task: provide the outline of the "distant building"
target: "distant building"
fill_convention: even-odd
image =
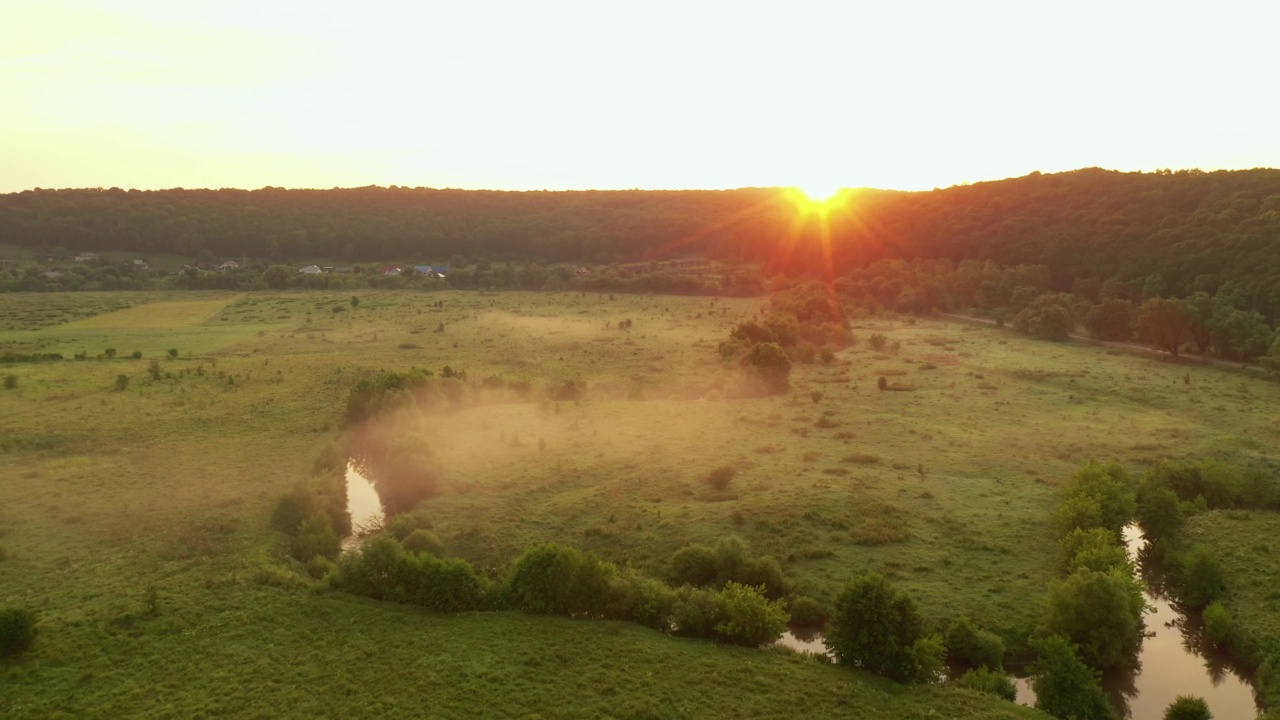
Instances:
[[[57,271],[48,271],[44,273],[45,277],[49,279],[56,279],[62,277],[64,273]]]
[[[83,252],[77,254],[74,258],[74,262],[89,262],[98,259],[98,254],[91,252]]]
[[[449,266],[417,265],[413,267],[416,272],[428,278],[444,279],[449,270]]]
[[[149,263],[140,259],[136,259],[132,261],[134,270],[139,271],[145,271],[149,270]]]
[[[300,273],[309,275],[320,274],[322,271],[320,267],[316,265],[310,265],[300,269]]]
[[[217,266],[217,270],[224,272],[240,269],[240,264],[233,260],[228,260]]]
[[[581,265],[576,271],[577,276],[585,276],[591,274],[592,271],[587,267]]]
[[[380,274],[387,277],[398,276],[402,275],[402,268],[398,266],[383,266],[380,270]]]

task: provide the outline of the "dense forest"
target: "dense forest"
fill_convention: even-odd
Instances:
[[[1047,288],[1097,298],[1106,280],[1145,286],[1142,296],[1190,297],[1198,291],[1212,295],[1229,282],[1241,308],[1260,312],[1272,323],[1280,313],[1280,170],[1132,173],[1088,169],[910,193],[873,190],[851,191],[825,212],[816,212],[781,190],[514,192],[446,190],[402,187],[319,190],[34,190],[0,196],[0,242],[48,251],[124,251],[212,257],[247,257],[262,264],[324,258],[350,263],[397,259],[427,262],[452,258],[589,263],[660,260],[697,256],[763,265],[767,274],[840,276],[884,258],[911,260],[990,260],[1006,267],[1037,265],[1048,268]]]

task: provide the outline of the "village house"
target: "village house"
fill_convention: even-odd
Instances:
[[[383,266],[380,270],[380,274],[385,277],[389,277],[400,276],[402,273],[402,268],[398,266]]]
[[[74,257],[74,261],[78,263],[81,262],[86,262],[93,261],[98,259],[98,254],[91,252],[81,252]]]
[[[309,275],[320,274],[322,271],[320,267],[316,265],[310,265],[304,267],[300,269],[300,273]]]
[[[228,260],[217,266],[217,269],[222,272],[236,270],[240,268],[240,264],[233,260]]]

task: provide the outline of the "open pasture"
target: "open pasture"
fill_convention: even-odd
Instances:
[[[865,318],[854,323],[856,342],[827,365],[796,365],[787,396],[736,397],[735,369],[722,366],[715,349],[734,324],[754,316],[762,300],[523,293],[358,293],[295,293],[137,298],[132,307],[73,322],[0,333],[0,350],[30,351],[41,333],[52,348],[78,348],[59,332],[92,338],[91,359],[104,347],[119,348],[114,359],[11,364],[0,371],[17,376],[17,388],[0,393],[0,602],[42,609],[35,659],[2,667],[5,716],[193,716],[238,710],[219,687],[252,687],[265,706],[365,709],[375,667],[431,675],[453,664],[469,703],[508,697],[498,715],[642,717],[647,696],[678,717],[804,714],[860,716],[872,691],[902,718],[944,708],[950,717],[991,717],[995,706],[968,694],[928,689],[865,689],[866,677],[777,653],[750,653],[668,638],[639,628],[498,614],[447,618],[322,591],[284,570],[282,545],[267,523],[274,500],[300,478],[338,429],[346,390],[362,376],[411,367],[464,369],[475,389],[464,404],[425,416],[442,483],[426,505],[449,552],[490,568],[503,568],[524,546],[553,539],[662,576],[671,553],[685,544],[738,536],[756,553],[775,555],[802,592],[829,601],[845,580],[866,569],[881,571],[914,596],[931,622],[965,614],[1018,642],[1033,626],[1058,561],[1050,520],[1056,485],[1087,458],[1117,459],[1135,468],[1157,457],[1219,457],[1240,463],[1271,463],[1280,431],[1280,386],[1259,377],[1217,368],[1168,363],[1100,348],[1032,341],[995,329],[928,320]],[[737,672],[747,661],[758,675],[720,693],[694,684],[676,698],[661,668],[705,664],[708,673]],[[422,689],[376,691],[383,714],[409,716],[432,696],[456,702]],[[586,676],[606,700],[570,711],[555,703]],[[504,633],[536,633],[540,646],[570,648],[526,657]],[[587,385],[583,399],[555,401],[545,395],[570,380]],[[738,472],[722,491],[703,482],[709,471],[728,464]],[[897,354],[870,349],[874,333],[900,344]],[[547,674],[538,663],[591,670]],[[796,694],[765,701],[780,683]],[[880,376],[900,390],[878,390]]]

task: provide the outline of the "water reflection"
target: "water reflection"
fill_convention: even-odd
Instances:
[[[355,461],[349,460],[346,471],[346,492],[348,512],[351,518],[352,533],[342,541],[344,551],[358,546],[362,538],[371,530],[380,527],[385,517],[383,503],[375,487],[365,476]]]

